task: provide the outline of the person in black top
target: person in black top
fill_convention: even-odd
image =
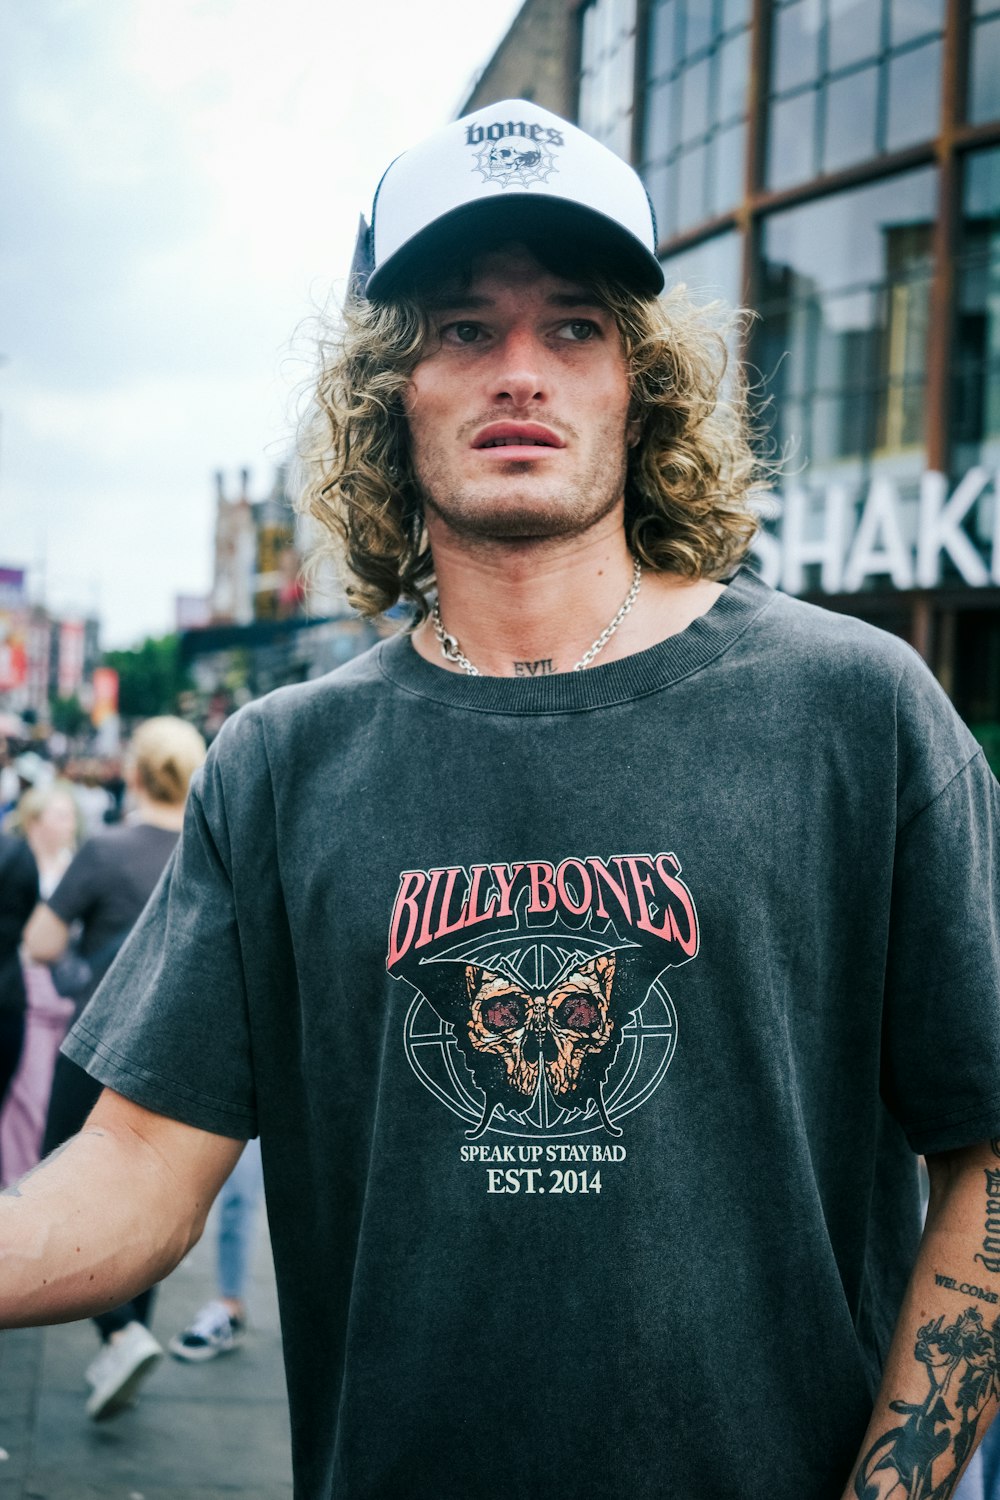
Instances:
[[[18,1065],[24,1038],[26,991],[18,952],[23,930],[38,900],[38,871],[30,848],[24,841],[0,834],[0,1106]]]
[[[128,781],[133,810],[129,821],[86,839],[53,893],[37,907],[25,934],[26,949],[37,962],[57,962],[67,950],[74,923],[81,923],[80,953],[92,971],[77,999],[78,1016],[142,912],[178,840],[191,778],[205,758],[205,743],[195,727],[171,715],[146,720],[132,737],[128,760]],[[149,1330],[155,1289],[150,1286],[94,1319],[103,1344],[85,1374],[92,1391],[85,1407],[93,1420],[110,1418],[131,1404],[139,1384],[158,1362],[163,1351]],[[56,1062],[43,1149],[50,1153],[81,1129],[102,1088],[82,1069],[62,1054]]]

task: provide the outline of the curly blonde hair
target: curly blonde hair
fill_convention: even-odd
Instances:
[[[754,489],[764,483],[765,469],[752,450],[743,372],[730,369],[726,336],[741,320],[717,303],[697,307],[681,284],[658,298],[633,294],[602,273],[582,278],[614,318],[621,338],[631,390],[631,415],[640,421],[640,441],[629,450],[625,498],[625,526],[631,551],[649,568],[693,578],[722,578],[745,554],[760,522],[749,502]],[[418,482],[412,466],[404,396],[410,377],[432,338],[431,320],[419,285],[412,294],[379,304],[349,299],[339,323],[319,339],[318,379],[299,432],[299,509],[312,516],[322,530],[311,563],[332,557],[346,574],[347,597],[363,616],[375,617],[404,599],[414,607],[414,623],[427,616],[434,575]],[[573,274],[566,264],[550,265],[551,249],[530,246],[538,261],[559,274]],[[439,266],[436,284],[454,273]]]

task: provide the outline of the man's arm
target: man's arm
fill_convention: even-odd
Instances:
[[[947,1500],[996,1412],[1000,1398],[1000,1144],[999,1140],[928,1159],[931,1189],[927,1220],[918,1256],[895,1331],[875,1408],[845,1500]]]
[[[106,1088],[81,1132],[0,1196],[0,1328],[67,1321],[109,1310],[168,1275],[201,1235],[210,1206],[241,1152],[244,1142],[205,1132],[148,1111]]]
[[[69,941],[70,927],[57,916],[45,902],[40,902],[35,908],[24,930],[24,943],[30,958],[37,963],[53,963],[63,956]]]

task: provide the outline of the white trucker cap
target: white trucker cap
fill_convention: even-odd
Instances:
[[[656,254],[656,220],[644,185],[630,166],[584,131],[526,100],[508,100],[484,108],[455,121],[392,161],[376,191],[371,227],[360,243],[353,270],[368,299],[377,301],[406,290],[415,271],[455,245],[470,249],[521,233],[553,235],[590,254],[613,277],[640,292],[658,294],[665,282]]]

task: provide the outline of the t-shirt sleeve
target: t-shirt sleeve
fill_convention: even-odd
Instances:
[[[91,911],[97,895],[100,872],[100,854],[97,842],[88,839],[81,847],[71,862],[58,885],[46,902],[50,909],[68,926],[78,920],[85,920]]]
[[[981,752],[974,752],[927,804],[914,811],[899,827],[894,871],[883,1027],[882,1090],[885,1103],[903,1126],[913,1151],[926,1154],[958,1148],[1000,1134],[1000,789]]]
[[[148,1109],[214,1133],[244,1140],[258,1132],[244,969],[228,857],[223,790],[213,756],[189,796],[182,836],[154,894],[113,965],[62,1046],[66,1054],[104,1084]]]

